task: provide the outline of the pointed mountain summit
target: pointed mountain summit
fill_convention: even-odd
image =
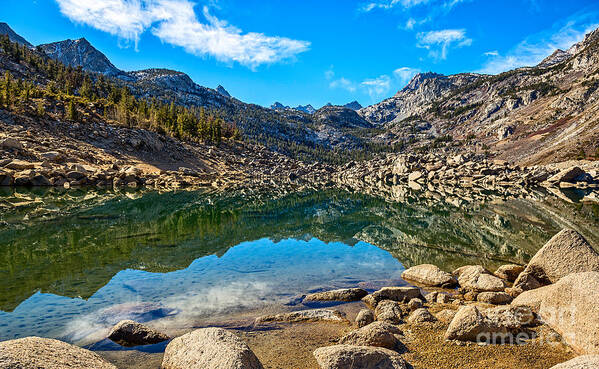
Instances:
[[[216,89],[217,92],[221,95],[225,97],[231,98],[232,97],[226,89],[221,85],[219,85]]]
[[[14,32],[8,24],[3,22],[0,22],[0,34],[3,34],[8,35],[9,39],[13,42],[16,42],[22,45],[29,46],[27,47],[33,48],[33,45],[26,40],[21,36]]]
[[[362,109],[362,107],[360,103],[356,101],[352,101],[352,102],[345,104],[344,107],[354,110],[358,110]]]
[[[317,111],[316,110],[311,104],[307,104],[308,105],[299,105],[294,109],[308,114],[313,114]]]
[[[51,58],[59,61],[67,65],[75,67],[81,66],[84,70],[92,72],[99,73],[111,76],[116,76],[123,75],[124,72],[115,67],[105,55],[94,47],[84,38],[74,40],[69,39],[62,41],[39,45],[40,48]]]

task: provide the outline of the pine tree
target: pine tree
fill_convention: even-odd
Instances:
[[[37,104],[37,107],[36,112],[39,117],[43,117],[45,114],[45,110],[43,100],[39,100]]]
[[[73,100],[70,100],[68,106],[67,111],[67,115],[66,119],[74,121],[77,120],[77,109]]]

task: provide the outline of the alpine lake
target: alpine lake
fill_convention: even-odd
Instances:
[[[126,350],[104,338],[111,327],[120,320],[129,319],[175,330],[211,326],[219,326],[250,329],[254,318],[265,313],[305,309],[301,298],[308,292],[359,286],[371,292],[384,286],[407,285],[400,277],[404,269],[417,264],[434,264],[447,271],[468,264],[482,264],[491,270],[505,263],[525,264],[546,241],[564,227],[576,229],[594,245],[599,245],[599,203],[579,201],[586,195],[580,191],[562,192],[559,197],[539,190],[520,198],[490,195],[483,200],[452,200],[445,198],[424,198],[416,192],[407,192],[398,200],[338,189],[302,190],[279,193],[236,191],[220,192],[208,191],[160,193],[148,190],[48,189],[0,188],[0,341],[35,335],[63,340],[94,350]],[[164,344],[145,349],[158,352],[164,349]]]

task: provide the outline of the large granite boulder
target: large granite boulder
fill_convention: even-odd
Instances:
[[[504,291],[506,286],[503,280],[491,274],[483,267],[479,265],[475,265],[473,266],[465,266],[454,271],[454,275],[457,275],[457,279],[460,286],[468,291],[483,292],[487,291],[496,292]]]
[[[369,293],[363,289],[359,288],[348,288],[346,289],[340,289],[322,292],[319,292],[307,295],[303,300],[307,302],[318,301],[343,301],[347,302],[352,301],[359,301]]]
[[[131,320],[122,320],[113,327],[108,336],[109,339],[123,346],[131,347],[141,345],[147,345],[159,343],[170,339],[170,337],[147,326]]]
[[[376,307],[379,302],[383,300],[390,300],[400,302],[408,302],[414,298],[421,298],[421,294],[419,289],[415,287],[385,287],[381,289],[372,293],[372,294],[366,296],[361,300],[373,307]]]
[[[599,354],[599,295],[599,272],[584,272],[571,274],[561,279],[555,284],[535,290],[524,292],[513,301],[511,305],[538,307],[538,314],[541,320],[562,335],[563,339],[580,354]]]
[[[564,229],[557,234],[546,243],[532,258],[525,269],[516,280],[514,283],[514,289],[518,291],[523,291],[554,283],[566,276],[572,273],[588,272],[593,271],[599,272],[599,253],[593,249],[586,239],[576,231],[568,229]]]
[[[481,292],[476,297],[477,301],[490,304],[497,305],[509,304],[512,300],[512,297],[508,294],[504,292]]]
[[[172,340],[166,347],[162,364],[162,369],[264,369],[258,359],[245,342],[232,333],[220,328],[206,328],[199,329]]]
[[[447,287],[455,285],[458,281],[449,273],[443,271],[434,265],[428,264],[422,264],[409,268],[402,273],[402,278],[408,281],[412,281],[425,286],[439,286]]]
[[[425,308],[420,308],[415,310],[410,314],[408,318],[408,322],[412,324],[417,324],[431,322],[435,322],[437,319]]]
[[[348,345],[367,346],[382,347],[390,349],[396,348],[399,343],[399,337],[403,332],[397,327],[388,323],[377,321],[349,333],[340,339],[339,343]]]
[[[580,356],[568,361],[554,366],[549,369],[595,369],[599,368],[599,355],[583,355],[585,356]]]
[[[517,338],[517,333],[521,332],[522,328],[534,322],[534,315],[531,310],[525,307],[521,307],[503,306],[484,310],[472,305],[461,307],[450,323],[445,335],[445,339],[490,343],[515,343]]]
[[[316,349],[313,353],[321,369],[407,369],[406,362],[398,353],[385,348],[348,345],[336,345],[334,346],[324,347]]]
[[[64,342],[52,339],[33,337],[24,338],[0,342],[0,368],[7,369],[87,369],[91,368],[98,369],[117,369],[116,366],[112,365],[96,354],[92,352]]]

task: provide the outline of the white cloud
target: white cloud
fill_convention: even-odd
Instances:
[[[189,0],[56,0],[62,13],[74,22],[82,23],[132,42],[137,45],[140,35],[152,26],[151,32],[164,42],[184,48],[187,52],[200,56],[210,55],[223,62],[236,62],[254,69],[257,65],[274,63],[293,58],[297,54],[307,51],[310,46],[309,42],[290,39],[285,37],[271,36],[253,32],[246,33],[209,13],[208,7],[203,7],[203,15],[206,21],[201,23],[194,10],[194,3]]]
[[[399,83],[402,87],[406,85],[416,74],[420,73],[420,70],[415,68],[406,67],[402,67],[395,70],[393,73]]]
[[[555,26],[551,29],[528,37],[519,43],[504,55],[488,55],[492,58],[478,71],[482,73],[495,74],[521,67],[538,65],[544,58],[550,55],[557,49],[567,49],[584,38],[585,34],[595,29],[599,26],[596,22],[598,14],[594,13],[581,14],[576,14],[570,17],[563,23]]]
[[[330,82],[329,87],[334,88],[340,88],[346,90],[350,92],[355,92],[357,88],[355,84],[351,81],[347,79],[342,77],[342,78],[337,79]]]
[[[417,35],[418,42],[416,46],[429,50],[429,55],[438,59],[446,59],[449,48],[453,46],[458,47],[470,46],[472,43],[472,39],[466,37],[466,32],[462,29],[448,29],[444,30],[432,31],[426,32],[422,32]]]
[[[382,75],[378,77],[373,79],[367,79],[360,83],[361,87],[365,89],[372,98],[386,94],[389,90],[391,86],[391,78],[387,75]]]
[[[352,93],[359,91],[369,95],[373,101],[389,93],[392,88],[398,89],[404,87],[420,70],[415,68],[403,67],[394,70],[391,76],[385,74],[375,78],[366,79],[361,82],[355,82],[349,79],[343,77],[332,80],[335,74],[331,68],[325,72],[325,79],[330,80],[329,87],[332,88],[340,88]]]
[[[499,54],[500,53],[496,50],[492,51],[489,51],[484,53],[483,55],[488,56],[498,56]]]
[[[461,3],[470,0],[378,0],[376,1],[372,1],[368,3],[362,4],[359,9],[364,12],[370,12],[377,9],[388,10],[395,8],[409,9],[415,7],[419,6],[430,5],[446,10],[451,10],[455,6]]]

